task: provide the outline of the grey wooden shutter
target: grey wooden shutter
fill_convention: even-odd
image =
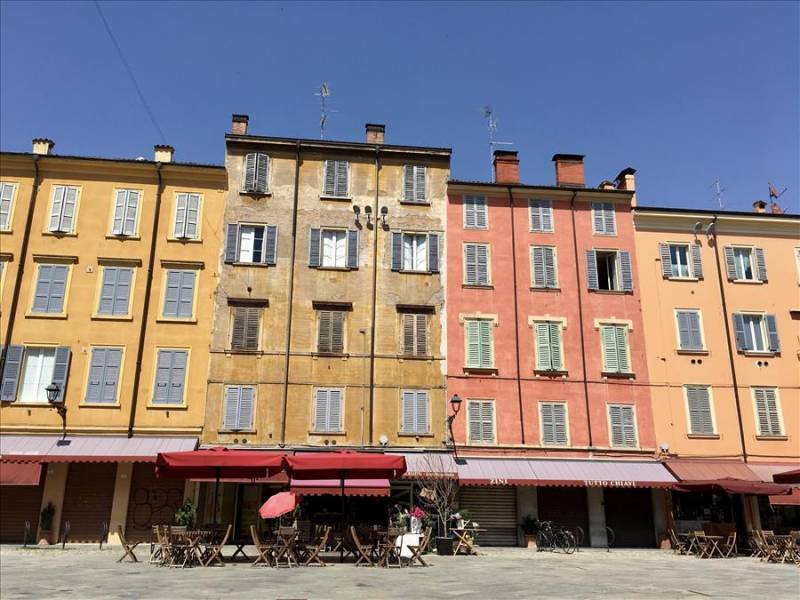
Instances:
[[[64,309],[64,302],[66,290],[66,283],[69,271],[67,265],[52,265],[52,278],[49,293],[48,312],[61,313]]]
[[[200,196],[196,194],[188,194],[187,203],[185,236],[190,239],[197,239],[198,225]]]
[[[474,285],[478,283],[477,274],[477,246],[474,244],[467,244],[464,249],[465,257],[465,271],[466,283]]]
[[[351,269],[357,269],[359,261],[359,232],[356,230],[347,230],[347,267]]]
[[[623,446],[625,438],[624,439],[623,425],[622,406],[613,405],[608,407],[611,432],[611,446]]]
[[[699,244],[696,243],[691,245],[691,256],[692,264],[693,276],[698,279],[703,279],[704,277],[702,261],[701,254],[701,248]]]
[[[239,386],[230,386],[225,389],[225,402],[223,414],[223,429],[228,430],[235,430],[239,429],[238,423],[239,407],[242,388]]]
[[[114,403],[117,399],[117,389],[120,375],[122,352],[121,348],[107,348],[105,352],[105,362],[101,400],[106,403]]]
[[[415,352],[415,314],[402,314],[402,342],[403,354],[408,355],[413,355]]]
[[[176,211],[173,236],[176,238],[182,238],[186,236],[186,219],[188,199],[188,194],[184,193],[179,193],[176,198]]]
[[[481,410],[481,401],[469,401],[468,406],[468,418],[469,438],[470,442],[478,442],[482,441]]]
[[[403,391],[402,396],[402,407],[401,405],[402,421],[401,430],[405,433],[412,433],[416,432],[415,423],[416,401],[416,393],[413,391]]]
[[[775,314],[767,314],[764,316],[768,337],[768,347],[771,352],[780,352],[780,344]]]
[[[106,362],[106,348],[93,348],[91,355],[89,373],[85,398],[85,403],[98,403],[102,401],[102,390],[104,382],[104,374]]]
[[[116,282],[114,288],[114,299],[112,311],[113,315],[126,315],[129,311],[130,290],[132,279],[132,269],[128,268],[116,268]]]
[[[754,250],[757,268],[757,280],[764,282],[768,281],[768,276],[766,264],[765,260],[764,249],[756,247]]]
[[[759,435],[781,435],[782,433],[778,411],[775,390],[771,388],[754,388],[754,393],[756,401],[756,406],[759,425]]]
[[[332,352],[332,343],[331,339],[332,333],[332,315],[331,311],[323,310],[319,312],[319,322],[318,345],[318,352]]]
[[[312,228],[310,231],[309,254],[309,266],[314,267],[320,267],[321,232],[320,229]]]
[[[17,391],[20,375],[24,350],[24,346],[20,345],[9,345],[5,350],[5,365],[2,374],[2,380],[0,383],[0,401],[7,402],[12,402],[16,400]]]
[[[410,165],[404,165],[404,200],[411,202],[415,201],[415,196],[414,189],[415,185],[414,166]]]
[[[737,279],[735,258],[734,253],[734,248],[725,246],[724,251],[725,259],[727,275],[728,280],[733,280]]]
[[[423,314],[411,315],[415,316],[416,324],[415,330],[416,336],[416,354],[421,356],[428,355],[427,328],[427,317]]]
[[[328,400],[328,390],[318,389],[315,393],[314,420],[314,430],[320,432],[327,430]]]
[[[541,403],[540,408],[542,427],[542,440],[544,444],[556,444],[555,427],[553,409],[554,405],[550,403]]]
[[[432,273],[438,273],[440,269],[439,264],[439,235],[434,233],[430,233],[427,240],[428,248],[428,271]]]
[[[614,326],[601,326],[601,334],[604,362],[604,372],[614,373],[620,371],[617,349],[617,338]]]
[[[672,268],[670,248],[669,244],[663,243],[659,243],[659,252],[661,260],[661,264],[662,274],[664,278],[670,278],[672,275]]]
[[[254,191],[264,193],[268,190],[268,180],[269,158],[266,154],[260,153],[257,156],[257,163],[256,167]]]
[[[611,235],[616,234],[616,226],[614,206],[610,203],[603,204],[604,232],[605,233]]]
[[[127,190],[127,202],[125,206],[124,222],[123,226],[122,233],[126,235],[132,235],[135,233],[136,225],[136,220],[140,196],[140,192],[132,190]]]
[[[342,403],[341,390],[335,389],[329,390],[328,397],[328,407],[327,430],[330,431],[342,431]]]
[[[690,430],[691,434],[710,435],[714,433],[713,422],[710,407],[710,401],[708,387],[704,386],[687,386],[686,390],[690,424]]]
[[[586,260],[587,278],[588,290],[599,290],[599,282],[597,269],[596,250],[586,250]]]
[[[414,166],[415,188],[415,193],[414,200],[418,202],[426,202],[427,174],[427,168],[424,166]]]
[[[343,329],[344,325],[344,312],[340,311],[331,311],[331,351],[335,353],[344,353],[344,333]]]
[[[60,388],[57,396],[55,402],[60,403],[64,401],[64,395],[68,377],[71,352],[70,347],[66,346],[60,346],[56,348],[52,379],[54,383]]]
[[[252,426],[254,402],[254,388],[247,386],[240,387],[240,396],[239,409],[237,417],[237,426],[239,430],[251,430]]]
[[[327,196],[334,196],[335,194],[336,177],[335,168],[335,162],[331,160],[326,160],[324,166],[324,184],[323,193]]]
[[[5,230],[11,228],[10,218],[12,201],[16,188],[17,187],[13,184],[2,183],[4,184],[0,184],[0,230]]]
[[[679,339],[680,349],[689,350],[698,350],[702,349],[702,338],[700,330],[699,317],[696,312],[688,311],[679,311],[677,314],[677,319],[679,334]]]
[[[254,191],[256,183],[256,173],[257,153],[249,153],[245,156],[244,171],[244,176],[243,189],[246,191]]]
[[[487,229],[488,214],[487,199],[484,197],[475,197],[475,227],[481,229]]]
[[[737,350],[740,351],[744,351],[749,350],[745,333],[744,315],[740,313],[733,313],[732,317],[733,319],[735,337]]]
[[[118,235],[123,234],[124,230],[125,213],[127,197],[127,190],[117,190],[116,195],[115,209],[112,230],[112,235]]]
[[[628,251],[620,251],[619,253],[622,277],[622,289],[625,291],[633,291],[633,285],[632,268],[630,254]]]
[[[550,348],[551,364],[552,369],[557,370],[563,370],[563,363],[561,349],[561,327],[559,323],[555,322],[548,323]]]
[[[339,197],[344,197],[348,195],[348,183],[349,161],[336,161],[336,172],[335,195]]]
[[[402,267],[402,234],[398,232],[392,232],[392,271],[400,271]]]
[[[540,247],[533,247],[532,252],[533,286],[539,288],[546,287],[546,280],[544,258],[544,248]]]
[[[153,404],[166,404],[169,400],[170,372],[171,372],[172,358],[173,351],[165,350],[159,350],[157,355],[156,374],[155,388],[153,398]]]
[[[276,265],[277,257],[277,239],[278,233],[277,226],[271,225],[265,227],[264,251],[262,254],[264,264],[271,265]]]
[[[169,402],[172,404],[183,404],[183,393],[185,382],[185,374],[187,358],[187,352],[181,350],[172,352],[172,362],[170,376]]]
[[[487,246],[483,245],[478,245],[475,247],[476,263],[476,283],[480,285],[487,285],[489,281],[488,252]]]
[[[65,192],[66,191],[64,186],[55,186],[54,191],[49,225],[48,229],[52,232],[60,231],[62,209],[64,200]]]
[[[419,391],[416,393],[415,420],[415,431],[418,433],[426,433],[429,431],[428,418],[428,393],[423,391]]]
[[[550,330],[547,323],[535,323],[537,370],[550,370],[552,367],[552,363],[550,337]]]
[[[41,264],[38,269],[38,276],[34,298],[33,306],[32,308],[33,312],[47,312],[48,308],[51,283],[54,265],[47,265]]]
[[[233,263],[238,261],[239,233],[239,223],[229,223],[227,227],[225,247],[225,254],[224,263]]]
[[[77,198],[77,188],[73,187],[67,187],[65,190],[60,223],[58,230],[62,232],[71,232],[73,228],[73,223]]]
[[[110,315],[114,314],[116,294],[116,289],[118,273],[119,269],[115,267],[103,267],[103,278],[101,286],[100,300],[98,309],[98,313],[102,315]]]
[[[593,229],[595,233],[605,233],[604,225],[605,227],[605,221],[603,215],[603,205],[600,203],[592,203],[592,207]]]
[[[464,218],[464,224],[465,228],[476,228],[476,197],[472,196],[464,196],[464,209],[465,213]]]

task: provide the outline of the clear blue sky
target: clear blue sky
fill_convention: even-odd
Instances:
[[[178,160],[222,163],[224,152],[223,136],[233,112],[249,113],[252,134],[310,137],[318,136],[319,102],[313,94],[323,80],[330,83],[334,113],[329,122],[328,138],[362,140],[364,122],[386,123],[388,143],[453,147],[453,177],[480,180],[488,176],[486,129],[480,108],[490,102],[499,118],[498,139],[512,141],[520,153],[523,181],[544,184],[553,183],[552,153],[586,153],[588,183],[595,185],[627,166],[635,166],[642,204],[713,208],[712,181],[721,179],[727,210],[749,210],[753,199],[766,198],[768,179],[790,191],[781,199],[796,213],[800,196],[800,6],[797,2],[621,3],[486,3],[308,4],[101,2],[104,12]],[[142,106],[92,3],[3,3],[0,12],[0,148],[28,152],[32,136],[52,137],[59,153],[123,157],[152,156],[152,145],[161,141]]]

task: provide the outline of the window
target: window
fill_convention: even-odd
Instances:
[[[558,287],[555,248],[551,247],[533,246],[531,252],[532,287],[537,288],[547,288],[554,289]]]
[[[111,347],[92,347],[89,372],[84,403],[91,403],[113,404],[117,402],[117,394],[122,358],[122,349]]]
[[[68,375],[71,353],[70,347],[24,347],[20,345],[10,345],[6,350],[6,362],[2,375],[2,382],[0,386],[0,400],[10,402],[17,400],[22,403],[48,404],[46,387],[54,382],[60,389],[55,402],[63,402]]]
[[[776,315],[756,313],[734,313],[733,317],[735,338],[738,352],[747,352],[776,353],[780,352],[780,344],[777,327]]]
[[[104,266],[102,270],[102,280],[98,310],[98,315],[109,316],[127,316],[129,312],[129,305],[133,272],[133,268]]]
[[[439,235],[434,233],[408,233],[392,232],[392,270],[406,272],[420,272],[439,273]]]
[[[232,311],[231,350],[255,351],[259,349],[260,326],[260,319],[262,311],[261,307],[251,306],[233,306]]]
[[[542,433],[542,443],[545,445],[568,445],[567,411],[566,403],[561,402],[540,402],[540,414]]]
[[[603,235],[616,235],[616,227],[614,207],[612,203],[592,203],[592,213],[593,233]]]
[[[487,204],[487,198],[480,196],[464,196],[464,225],[465,229],[487,229],[488,225]]]
[[[403,390],[402,395],[402,406],[401,410],[402,414],[401,433],[421,434],[425,434],[429,433],[428,401],[428,392],[416,390]]]
[[[714,435],[715,431],[713,422],[709,386],[701,385],[685,385],[685,389],[689,419],[689,435]]]
[[[58,185],[53,188],[53,195],[50,219],[48,229],[51,232],[64,233],[72,233],[73,231],[75,214],[78,195],[78,188],[73,186],[66,186]]]
[[[253,386],[232,385],[225,387],[225,395],[223,415],[223,429],[229,431],[249,431],[253,429],[253,414],[255,390]]]
[[[561,323],[554,321],[534,322],[534,328],[536,351],[536,371],[562,371],[564,367],[562,356],[561,333]]]
[[[16,190],[16,184],[8,183],[0,183],[0,230],[9,230],[11,227],[11,221],[12,205]]]
[[[192,270],[168,270],[166,273],[166,286],[163,311],[162,316],[166,318],[185,319],[189,319],[193,318],[193,306],[196,275],[196,271]]]
[[[173,236],[178,239],[186,239],[195,240],[199,238],[199,233],[198,224],[201,198],[199,194],[187,193],[178,193],[176,199],[176,209]]]
[[[427,315],[418,313],[406,313],[401,315],[402,329],[402,354],[408,356],[428,356],[427,331]]]
[[[465,283],[468,285],[483,285],[485,286],[490,284],[489,267],[489,248],[488,244],[479,244],[469,243],[464,245],[465,277]]]
[[[315,398],[313,432],[322,433],[341,433],[343,430],[342,419],[342,390],[338,389],[317,389],[315,392]]]
[[[238,263],[276,265],[277,252],[277,227],[270,225],[258,225],[230,223],[227,227],[225,257],[225,263]]]
[[[629,447],[633,448],[637,447],[637,441],[634,408],[632,405],[608,405],[611,436],[611,445],[614,447]]]
[[[493,367],[493,346],[492,332],[493,322],[489,320],[480,319],[470,319],[465,322],[467,342],[467,367],[479,369]]]
[[[633,283],[630,254],[626,251],[608,250],[586,250],[588,289],[596,291],[632,291]]]
[[[676,322],[678,333],[679,350],[688,351],[701,351],[705,350],[700,321],[700,313],[696,310],[678,310],[676,313]]]
[[[65,298],[66,288],[69,272],[69,265],[41,264],[38,267],[38,277],[32,309],[32,313],[42,313],[63,314],[65,310]]]
[[[468,432],[469,442],[473,444],[487,443],[490,444],[495,444],[494,421],[494,402],[491,400],[468,400]]]
[[[121,236],[130,236],[135,235],[137,222],[138,209],[140,202],[140,192],[135,190],[117,190],[114,215],[112,227],[112,235]]]
[[[530,227],[532,232],[553,232],[553,224],[552,203],[550,200],[533,199],[529,200],[530,220]]]
[[[764,251],[762,248],[740,247],[725,247],[724,250],[726,265],[727,276],[730,281],[749,281],[766,282],[768,278]]]
[[[341,160],[326,160],[324,168],[324,187],[323,196],[344,198],[348,197],[349,162]]]
[[[602,325],[600,329],[602,345],[603,363],[603,373],[629,373],[630,369],[628,353],[627,327],[623,325]]]
[[[177,350],[159,349],[157,354],[156,377],[153,404],[160,405],[182,405],[184,401],[184,391],[188,354],[187,350]]]
[[[261,153],[248,153],[245,157],[244,169],[242,187],[243,191],[249,193],[265,194],[268,192],[269,170],[270,160],[268,155]]]
[[[703,275],[702,263],[699,244],[691,244],[659,243],[659,252],[661,260],[662,273],[663,277],[671,279],[693,278],[702,279]]]
[[[359,234],[357,230],[315,229],[310,230],[309,266],[327,268],[341,268],[358,269]]]
[[[425,166],[417,165],[405,165],[404,170],[404,201],[409,202],[426,203],[427,199],[426,189],[427,187],[427,171]]]
[[[344,352],[344,312],[333,310],[318,310],[318,352],[323,353],[340,354]]]
[[[763,436],[783,436],[783,431],[781,421],[776,388],[752,388],[755,403],[756,417],[758,425],[758,435]]]

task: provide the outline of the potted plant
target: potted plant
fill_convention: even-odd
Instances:
[[[410,529],[411,533],[418,534],[422,533],[423,521],[427,514],[420,506],[416,506],[411,509],[410,515]]]
[[[177,525],[189,527],[193,527],[197,516],[197,508],[190,498],[186,498],[181,506],[175,511],[175,521]]]
[[[453,541],[449,534],[448,526],[458,493],[458,479],[446,475],[450,464],[440,454],[426,454],[423,460],[425,466],[416,480],[416,484],[420,490],[418,494],[419,502],[423,504],[428,513],[425,520],[431,520],[436,536],[433,544],[438,554],[443,555],[452,555],[453,549]]]
[[[456,520],[456,527],[461,529],[467,527],[471,521],[472,513],[467,509],[457,509],[457,511],[450,517]]]
[[[52,525],[56,510],[52,502],[50,502],[40,511],[40,534],[39,545],[45,546],[52,543]]]
[[[529,514],[519,523],[524,535],[525,543],[525,547],[531,549],[537,549],[537,535],[541,526],[538,519]]]

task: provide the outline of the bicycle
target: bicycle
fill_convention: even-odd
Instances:
[[[550,521],[542,521],[537,535],[537,547],[539,551],[554,551],[558,550],[570,555],[575,552],[577,546],[574,534],[566,528],[561,527],[557,527]]]

